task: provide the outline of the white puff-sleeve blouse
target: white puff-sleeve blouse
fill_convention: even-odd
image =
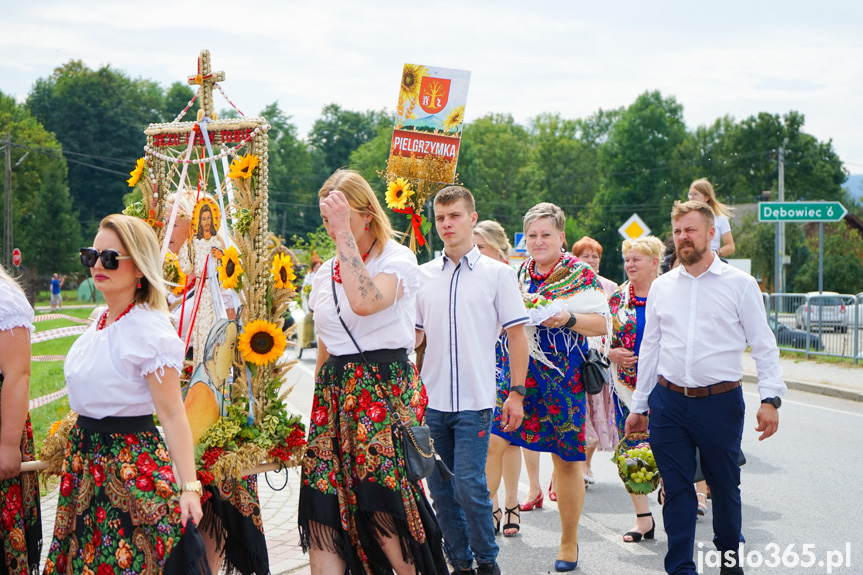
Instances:
[[[394,274],[403,293],[392,305],[372,315],[363,317],[356,315],[351,308],[342,283],[335,283],[342,317],[363,351],[383,349],[401,349],[412,350],[415,342],[416,295],[419,285],[419,270],[415,254],[408,248],[389,239],[380,254],[365,263],[368,274],[373,278],[380,274]],[[334,259],[324,263],[314,277],[308,305],[315,311],[316,331],[331,355],[357,354],[357,349],[340,322],[333,299],[331,278]]]
[[[34,312],[23,292],[14,285],[4,280],[0,280],[0,331],[6,331],[21,327],[28,329],[32,335],[34,329],[33,322],[34,316]]]
[[[184,344],[173,327],[168,315],[139,303],[128,313],[101,331],[97,330],[97,321],[73,344],[67,356],[64,368],[70,408],[82,415],[98,419],[111,416],[129,417],[154,414],[153,400],[145,377],[153,372],[160,378],[166,369],[182,370],[185,353]]]

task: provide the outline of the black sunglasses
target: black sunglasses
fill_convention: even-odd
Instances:
[[[81,248],[79,251],[82,264],[91,268],[95,266],[97,259],[101,260],[103,267],[108,270],[116,270],[119,266],[119,260],[130,259],[132,256],[124,256],[115,250],[111,249],[100,251],[93,248]]]

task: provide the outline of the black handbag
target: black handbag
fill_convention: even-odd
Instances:
[[[594,395],[601,393],[603,387],[608,381],[608,369],[610,366],[610,360],[603,354],[596,349],[590,348],[586,357],[579,347],[579,353],[582,355],[583,361],[581,368],[581,380],[583,387],[587,394]]]
[[[429,476],[436,467],[441,480],[450,480],[455,476],[435,451],[430,429],[427,425],[420,425],[406,426],[402,420],[400,415],[388,397],[383,396],[391,415],[391,425],[394,441],[399,443],[402,448],[408,481],[417,482]],[[335,279],[331,275],[331,283],[334,302],[340,322],[362,357],[364,362],[368,362],[362,350],[346,324],[340,314],[340,308],[336,292]]]

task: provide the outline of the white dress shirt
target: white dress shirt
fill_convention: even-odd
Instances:
[[[476,246],[456,263],[444,255],[420,267],[420,287],[417,299],[416,329],[424,331],[427,344],[421,375],[428,394],[428,407],[442,412],[476,411],[493,408],[497,400],[495,345],[502,329],[526,323],[528,316],[519,288],[515,270],[507,265],[482,255]]]
[[[132,417],[153,414],[154,406],[146,376],[154,372],[160,381],[165,369],[182,370],[186,347],[172,325],[169,314],[153,310],[144,304],[136,304],[131,311],[102,330],[97,330],[98,320],[72,345],[64,365],[70,408],[82,415],[97,419],[112,416]]]
[[[402,349],[412,351],[415,341],[415,301],[418,284],[419,268],[414,254],[409,248],[389,239],[380,254],[367,261],[364,266],[372,279],[379,274],[391,274],[396,276],[403,293],[392,305],[372,315],[361,317],[352,311],[342,283],[335,283],[341,315],[363,352],[382,349]],[[317,334],[329,353],[336,356],[356,354],[358,350],[340,322],[332,293],[332,270],[334,259],[330,259],[321,266],[312,281],[312,290],[309,297],[309,306],[315,313],[315,321]]]
[[[706,272],[697,277],[690,275],[682,265],[661,276],[652,283],[647,300],[645,328],[638,361],[637,388],[633,395],[631,412],[640,413],[648,411],[648,397],[661,375],[671,382],[684,387],[704,387],[724,381],[735,381],[743,378],[742,356],[748,342],[752,349],[751,354],[756,363],[759,380],[758,386],[761,399],[786,395],[775,337],[768,325],[762,297],[756,281],[749,275],[725,263],[711,254],[713,261]]]

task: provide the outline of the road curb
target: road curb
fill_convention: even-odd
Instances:
[[[824,384],[784,379],[786,386],[790,389],[828,396],[852,401],[863,402],[863,392]],[[758,383],[758,377],[751,374],[744,374],[743,381],[750,383]]]

